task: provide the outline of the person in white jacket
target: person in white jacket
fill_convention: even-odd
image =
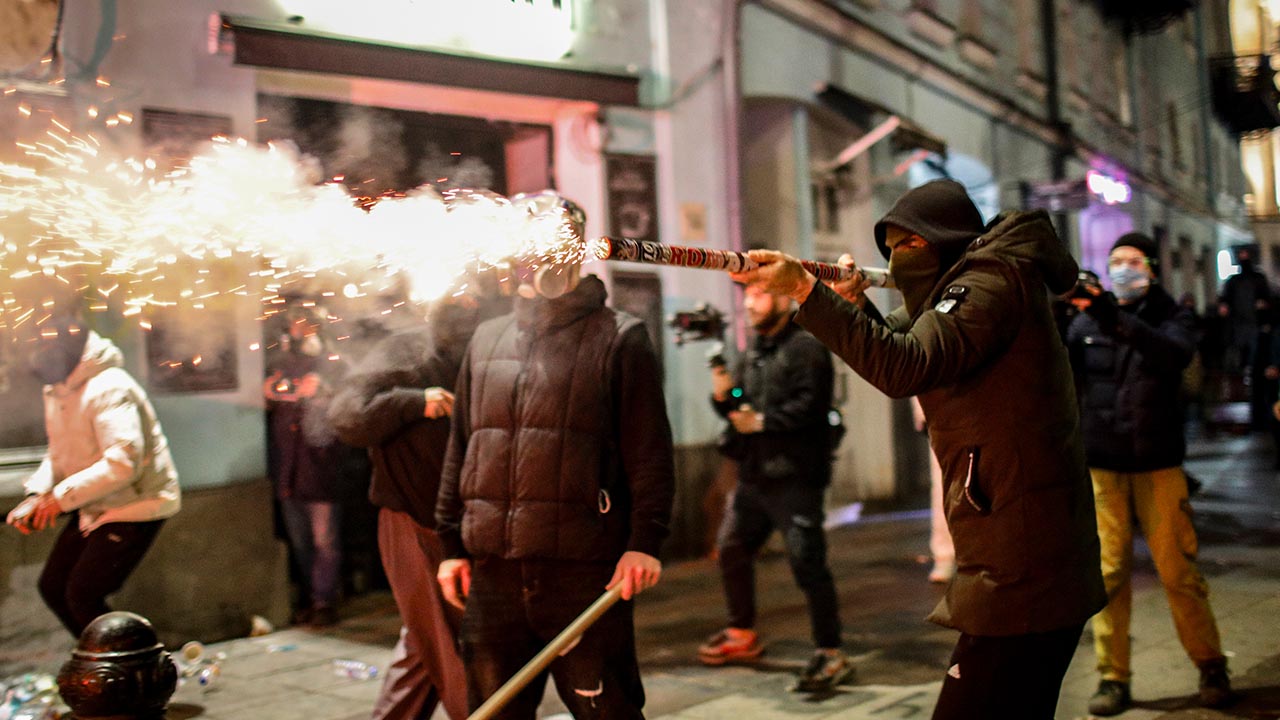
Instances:
[[[92,620],[109,610],[105,599],[120,588],[152,544],[164,520],[176,514],[181,506],[178,478],[161,426],[143,388],[122,368],[122,353],[111,341],[84,327],[76,316],[63,313],[43,322],[34,341],[30,368],[44,382],[43,399],[48,451],[39,467],[25,483],[27,498],[9,513],[7,522],[26,534],[51,527],[63,512],[72,517],[58,538],[39,579],[39,590],[45,602],[70,632],[77,637]]]

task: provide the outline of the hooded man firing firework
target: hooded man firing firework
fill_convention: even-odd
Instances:
[[[801,305],[795,319],[870,383],[893,398],[918,395],[930,425],[932,444],[944,472],[945,509],[956,549],[957,573],[931,620],[962,631],[933,716],[935,720],[970,718],[1034,720],[1053,718],[1061,682],[1087,619],[1106,603],[1099,568],[1099,544],[1067,353],[1056,333],[1045,288],[1062,294],[1075,283],[1076,268],[1044,212],[1007,212],[987,226],[959,183],[937,180],[907,192],[875,227],[875,238],[906,301],[880,324],[804,270],[795,259],[775,251],[752,251],[751,257],[765,267],[733,275],[734,279],[794,298]]]
[[[473,711],[609,587],[621,585],[624,601],[656,583],[661,573],[658,550],[667,533],[674,488],[673,449],[657,358],[642,321],[605,306],[606,288],[596,276],[579,277],[576,263],[560,268],[544,267],[515,301],[515,313],[481,324],[471,341],[457,382],[452,425],[436,511],[437,528],[447,555],[437,574],[446,598],[465,610],[460,633]],[[631,604],[615,604],[572,648],[549,665],[558,693],[575,718],[640,719],[644,698],[635,652]],[[502,718],[533,718],[543,691],[544,674],[507,706]]]

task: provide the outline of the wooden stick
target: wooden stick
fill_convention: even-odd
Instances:
[[[563,630],[556,637],[469,716],[467,720],[488,720],[493,717],[574,642],[595,622],[621,598],[622,581],[613,588],[605,592]]]

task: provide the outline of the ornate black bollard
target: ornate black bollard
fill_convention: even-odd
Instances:
[[[59,692],[77,720],[159,720],[163,718],[167,704],[176,687],[177,673],[174,663],[159,641],[153,628],[147,619],[135,613],[116,611],[101,615],[85,628],[70,659],[62,667],[57,678]]]

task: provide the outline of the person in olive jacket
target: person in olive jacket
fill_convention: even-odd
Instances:
[[[453,421],[436,508],[437,527],[447,555],[437,574],[446,598],[464,609],[461,639],[473,711],[606,590],[620,584],[623,601],[655,584],[660,577],[659,547],[666,537],[674,492],[673,444],[656,353],[641,320],[606,307],[606,286],[594,275],[578,278],[576,265],[562,269],[557,291],[535,296],[529,288],[544,287],[541,281],[523,288],[512,315],[482,323],[472,339],[457,382]],[[645,699],[636,658],[631,602],[616,604],[548,668],[560,697],[575,718],[639,719]],[[524,689],[503,711],[502,718],[534,718],[546,681],[540,678]]]
[[[1009,212],[986,225],[961,185],[943,179],[909,190],[875,227],[876,240],[905,303],[879,324],[843,296],[866,286],[860,275],[834,288],[819,283],[795,259],[775,251],[750,251],[761,268],[733,275],[736,280],[790,295],[801,304],[796,319],[871,384],[896,399],[917,394],[930,426],[931,443],[943,470],[946,514],[956,550],[956,574],[930,620],[961,631],[933,715],[934,719],[1053,718],[1062,680],[1086,622],[1105,603],[1092,491],[1082,445],[1069,360],[1051,317],[1049,290],[1058,295],[1073,287],[1078,269],[1043,212]]]
[[[1182,464],[1186,450],[1179,394],[1183,371],[1192,359],[1196,340],[1194,317],[1155,282],[1156,242],[1138,232],[1121,235],[1111,250],[1107,265],[1113,292],[1102,292],[1100,285],[1087,288],[1094,297],[1069,327],[1068,341],[1076,376],[1087,457],[1092,477],[1102,549],[1102,571],[1109,598],[1106,608],[1093,619],[1093,636],[1101,682],[1088,707],[1093,715],[1113,716],[1130,707],[1130,635],[1132,550],[1135,515],[1164,587],[1177,631],[1186,653],[1200,670],[1200,701],[1218,708],[1232,699],[1220,637],[1208,596],[1209,587],[1195,565],[1197,542]]]

